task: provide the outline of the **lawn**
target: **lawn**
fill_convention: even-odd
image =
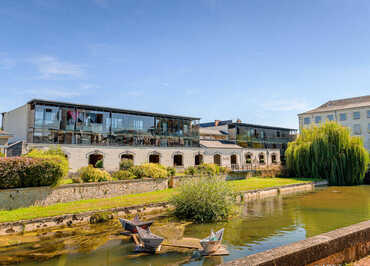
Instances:
[[[74,214],[89,211],[109,209],[119,207],[124,207],[152,203],[164,202],[168,201],[173,194],[176,193],[176,189],[166,189],[166,190],[151,192],[121,196],[107,199],[96,199],[82,200],[71,202],[54,204],[49,206],[36,206],[23,208],[7,211],[0,211],[0,222],[7,222],[54,216],[66,214]],[[287,185],[292,184],[302,183],[315,181],[314,179],[292,178],[261,178],[256,177],[243,180],[229,181],[235,192]]]

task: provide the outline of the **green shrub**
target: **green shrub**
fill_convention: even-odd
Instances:
[[[176,175],[176,169],[173,167],[167,167],[167,170],[166,168],[169,177],[172,177]]]
[[[136,178],[136,176],[132,174],[132,172],[128,170],[121,170],[114,172],[112,175],[113,178],[120,180],[127,180]]]
[[[96,213],[91,216],[89,221],[91,225],[92,224],[97,224],[106,222],[112,219],[113,219],[113,214],[108,212],[105,212],[101,213]]]
[[[96,168],[95,169],[92,165],[88,165],[90,166],[83,167],[78,170],[78,173],[80,177],[83,182],[96,182],[111,181],[112,179],[109,173],[103,170]]]
[[[220,166],[219,169],[219,174],[220,174],[224,175],[229,173],[230,171],[231,170],[226,167]]]
[[[120,163],[120,170],[128,170],[132,167],[134,166],[133,160],[129,159],[122,159]]]
[[[57,147],[52,147],[48,150],[43,150],[33,149],[25,155],[25,157],[32,158],[38,158],[49,159],[54,161],[58,163],[62,169],[63,173],[63,177],[67,177],[69,170],[69,165],[68,160],[66,156],[59,146],[55,146]]]
[[[198,174],[197,168],[193,166],[191,166],[185,169],[185,175],[189,175],[193,176]]]
[[[204,175],[211,176],[219,175],[220,168],[219,166],[215,164],[210,164],[204,163],[202,164],[197,166],[197,171],[200,175]]]
[[[318,178],[328,179],[329,185],[354,185],[361,184],[367,169],[369,160],[369,155],[363,144],[361,137],[354,137],[350,135],[350,130],[334,122],[328,122],[318,127],[313,127],[309,129],[304,129],[294,142],[289,143],[285,154],[287,163],[287,168],[291,176]]]
[[[232,209],[233,201],[234,201],[233,192],[231,188],[226,181],[218,177],[202,177],[202,178],[185,182],[180,188],[180,192],[172,197],[170,201],[175,207],[174,214],[181,219],[188,219],[200,223],[208,223],[215,222],[227,219]]]
[[[0,158],[0,188],[3,189],[13,188],[56,185],[63,176],[63,172],[60,165],[56,162],[52,160],[48,159],[35,158],[15,157],[10,158]]]
[[[0,153],[0,158],[5,157],[5,153],[4,155],[1,151]]]
[[[96,168],[103,169],[103,160],[98,160],[95,165]]]
[[[144,173],[144,177],[153,178],[164,178],[168,177],[167,168],[159,164],[151,163],[146,163],[140,166],[143,169]]]
[[[128,171],[132,173],[133,176],[138,179],[143,178],[145,174],[144,169],[140,166],[132,166]]]

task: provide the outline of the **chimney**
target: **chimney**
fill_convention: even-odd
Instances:
[[[218,126],[221,121],[219,120],[215,120],[215,126]]]

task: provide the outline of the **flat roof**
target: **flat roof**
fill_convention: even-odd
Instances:
[[[264,128],[269,129],[286,130],[293,131],[297,131],[297,129],[288,128],[280,127],[269,126],[261,125],[252,124],[242,123],[238,123],[234,122],[236,123],[232,123],[229,125],[238,125],[251,127]]]
[[[74,107],[84,109],[90,109],[103,111],[114,112],[130,114],[139,115],[150,116],[154,116],[170,118],[180,118],[190,120],[200,120],[200,118],[194,117],[183,116],[167,114],[155,113],[140,111],[123,109],[115,108],[100,106],[88,105],[82,104],[78,104],[66,102],[53,101],[40,99],[33,99],[27,103],[30,104],[36,104],[53,105],[67,107]]]

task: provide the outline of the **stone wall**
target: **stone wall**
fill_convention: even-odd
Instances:
[[[364,257],[370,254],[370,220],[326,233],[315,236],[304,240],[280,247],[255,254],[223,264],[232,266],[243,265],[259,265],[263,266],[286,265],[292,266],[309,265],[340,265],[354,261]]]
[[[23,207],[34,206],[45,206],[57,203],[68,202],[85,199],[102,198],[108,198],[130,194],[148,192],[166,189],[168,188],[168,179],[139,179],[137,180],[129,180],[109,182],[74,184],[60,186],[55,188],[45,187],[37,187],[1,190],[0,191],[0,209],[5,209],[9,210]]]

